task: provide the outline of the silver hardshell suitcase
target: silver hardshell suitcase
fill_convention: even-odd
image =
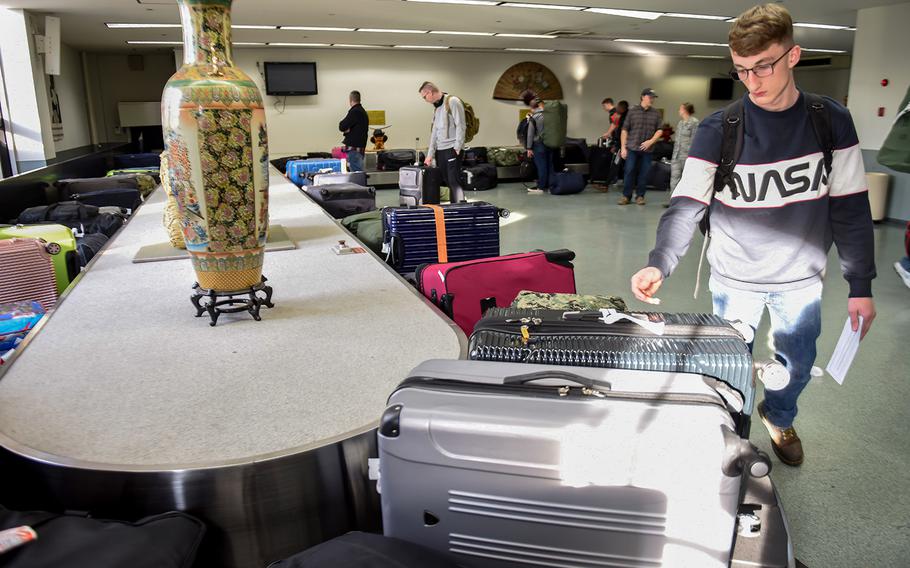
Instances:
[[[471,567],[659,567],[720,568],[730,566],[744,479],[765,477],[770,468],[769,458],[736,434],[726,389],[714,390],[718,382],[698,374],[470,361],[433,361],[420,364],[390,397],[379,426],[378,443],[384,534],[454,553],[459,562]]]

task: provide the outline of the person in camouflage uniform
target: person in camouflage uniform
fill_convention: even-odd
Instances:
[[[527,309],[585,310],[615,309],[623,312],[627,311],[626,303],[621,297],[609,295],[590,295],[555,293],[544,293],[522,290],[511,305],[512,308]]]

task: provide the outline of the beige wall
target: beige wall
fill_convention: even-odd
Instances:
[[[55,143],[55,150],[59,152],[91,144],[88,110],[82,64],[80,52],[65,44],[61,44],[61,74],[54,77],[55,87],[61,107],[61,113],[63,128],[63,138]],[[48,76],[45,76],[46,88],[49,88]]]

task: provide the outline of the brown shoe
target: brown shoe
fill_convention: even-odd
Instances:
[[[630,203],[630,199],[624,196],[617,201],[618,206],[619,205],[627,205]]]
[[[759,405],[758,410],[759,415],[763,423],[768,431],[772,441],[772,448],[782,463],[792,466],[799,466],[803,462],[804,456],[801,441],[793,427],[783,428],[777,426],[770,422],[764,411],[764,402]]]
[[[637,198],[636,196],[635,203],[638,205],[644,205],[647,203],[646,202],[643,196],[638,196]]]
[[[607,193],[609,190],[609,186],[602,185],[598,184],[596,184],[592,187],[597,191],[603,193]]]

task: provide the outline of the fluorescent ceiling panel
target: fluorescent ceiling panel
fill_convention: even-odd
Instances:
[[[355,28],[339,27],[331,27],[309,26],[286,26],[282,25],[279,29],[284,30],[314,31],[347,32],[351,32],[355,31]]]
[[[675,13],[665,13],[664,16],[674,18],[698,19],[705,20],[710,20],[725,21],[729,19],[729,16],[720,16],[697,14]]]
[[[455,4],[481,6],[496,6],[501,2],[485,0],[406,0],[411,2],[426,3]]]
[[[535,9],[562,10],[560,11],[581,11],[586,9],[582,6],[573,6],[549,4],[523,3],[506,2],[499,5],[502,7],[516,8]]]
[[[626,10],[606,8],[586,8],[585,11],[594,13],[641,19],[650,20],[655,20],[664,14],[661,12],[644,11],[632,10]]]
[[[491,32],[476,32],[454,31],[430,31],[429,34],[454,35],[477,36],[492,36],[495,34]]]
[[[523,38],[544,39],[555,39],[555,36],[548,35],[534,34],[508,33],[496,33],[495,36],[498,37]]]
[[[395,29],[373,28],[358,28],[355,30],[360,32],[379,33],[391,33],[414,34],[427,34],[427,30]]]
[[[393,48],[410,49],[449,49],[449,46],[440,46],[418,45],[394,45]]]

